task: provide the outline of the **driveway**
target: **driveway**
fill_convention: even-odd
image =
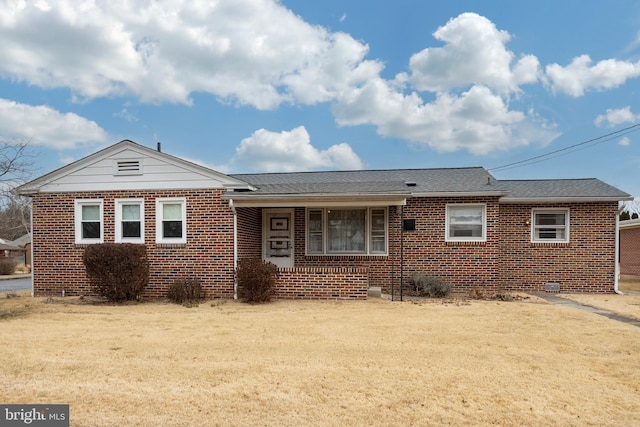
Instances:
[[[0,293],[6,292],[10,292],[26,290],[32,290],[32,280],[31,276],[21,276],[16,278],[4,276],[0,276]]]

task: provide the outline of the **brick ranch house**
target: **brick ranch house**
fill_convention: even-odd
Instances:
[[[613,292],[617,285],[617,227],[618,201],[632,199],[628,194],[595,179],[541,180],[497,180],[481,167],[440,169],[376,170],[226,175],[130,141],[124,140],[19,187],[19,193],[32,198],[34,296],[90,294],[82,259],[86,246],[102,242],[132,242],[146,245],[150,262],[150,283],[145,296],[163,297],[169,284],[180,277],[201,279],[206,298],[233,298],[235,294],[234,273],[239,258],[260,257],[279,266],[277,298],[365,299],[369,287],[380,287],[385,293],[398,288],[412,273],[422,272],[442,278],[459,291],[472,289],[542,291],[552,283],[563,292]]]

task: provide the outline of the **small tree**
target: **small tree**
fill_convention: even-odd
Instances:
[[[33,170],[34,156],[30,151],[28,143],[21,141],[0,139],[0,237],[9,240],[14,240],[30,231],[30,201],[17,195],[13,192],[14,188],[27,180],[32,174]]]
[[[240,260],[236,273],[240,297],[246,302],[269,302],[275,291],[275,286],[277,275],[277,268],[274,264],[266,262],[258,258],[244,258]]]
[[[149,267],[146,249],[145,245],[125,243],[106,243],[87,246],[85,250],[83,260],[89,280],[94,290],[100,295],[111,301],[138,300],[149,281]]]

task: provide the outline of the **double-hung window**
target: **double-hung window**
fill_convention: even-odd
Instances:
[[[144,199],[115,199],[115,242],[144,243]]]
[[[473,242],[482,242],[486,241],[486,205],[482,204],[449,204],[446,208],[446,241]]]
[[[103,243],[103,203],[102,199],[76,199],[75,204],[75,244],[84,244]]]
[[[532,209],[532,242],[569,242],[569,209]]]
[[[187,224],[186,219],[186,198],[161,198],[156,200],[156,243],[186,243]]]
[[[387,254],[387,208],[337,208],[323,209],[307,209],[307,254],[312,255],[350,254],[361,255],[380,255]]]

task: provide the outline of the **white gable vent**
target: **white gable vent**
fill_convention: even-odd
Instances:
[[[142,163],[140,159],[115,160],[114,175],[137,175],[142,174]]]

